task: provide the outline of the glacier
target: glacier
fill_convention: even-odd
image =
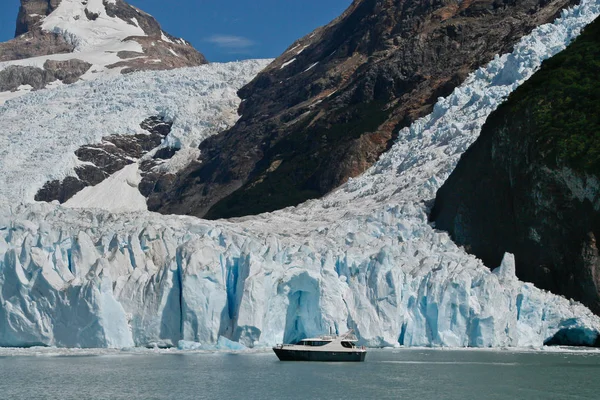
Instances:
[[[353,328],[363,345],[376,346],[491,347],[539,347],[559,333],[588,346],[596,343],[600,329],[600,319],[582,305],[519,281],[514,274],[514,258],[509,253],[494,272],[453,243],[448,235],[427,223],[428,206],[464,151],[475,141],[486,118],[511,92],[535,72],[543,60],[562,50],[584,27],[600,14],[600,1],[583,0],[580,5],[564,11],[554,23],[539,27],[517,44],[511,54],[502,55],[474,73],[449,96],[438,101],[432,114],[402,130],[396,143],[369,171],[322,199],[267,214],[224,221],[206,221],[186,216],[163,216],[145,211],[119,212],[34,203],[33,195],[44,179],[64,176],[74,166],[61,155],[82,144],[99,140],[104,132],[135,133],[141,118],[161,110],[176,123],[168,140],[190,150],[209,133],[193,131],[209,117],[215,127],[220,114],[210,107],[226,84],[212,82],[203,93],[187,90],[213,73],[211,69],[229,69],[228,77],[248,70],[240,65],[208,66],[188,72],[145,73],[36,92],[8,102],[0,108],[0,114],[16,131],[1,133],[0,227],[0,346],[36,346],[121,348],[150,346],[192,348],[207,346],[231,348],[234,342],[253,349],[327,332],[331,328],[339,333]],[[160,82],[172,73],[181,78],[148,87],[147,81]],[[127,101],[123,100],[125,88],[136,93]],[[40,110],[47,110],[47,116],[39,118]]]
[[[151,116],[160,116],[173,122],[172,131],[164,145],[180,149],[175,157],[160,167],[169,172],[176,172],[198,157],[200,142],[234,124],[238,118],[236,110],[240,103],[236,92],[267,65],[270,60],[251,60],[238,63],[216,64],[158,72],[142,72],[78,83],[33,92],[0,105],[0,115],[3,121],[0,137],[0,206],[6,207],[32,201],[37,191],[48,181],[61,180],[68,176],[75,176],[75,168],[81,163],[73,153],[83,145],[101,142],[104,136],[145,134],[139,123]]]

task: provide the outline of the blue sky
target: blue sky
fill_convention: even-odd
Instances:
[[[278,56],[295,40],[337,17],[351,4],[351,0],[170,0],[129,0],[130,3],[153,15],[161,24],[164,30],[176,36],[182,37],[189,41],[211,61],[227,61],[251,58],[268,58]],[[11,39],[14,35],[15,23],[20,0],[2,0],[0,7],[0,42]]]

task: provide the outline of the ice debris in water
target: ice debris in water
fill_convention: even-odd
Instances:
[[[324,199],[272,213],[230,221],[204,221],[189,217],[163,216],[145,212],[117,214],[95,210],[74,210],[48,204],[16,204],[29,201],[38,176],[56,176],[68,169],[53,156],[70,140],[78,145],[95,141],[102,135],[93,128],[105,112],[97,113],[82,100],[84,93],[78,85],[27,95],[0,108],[2,116],[21,113],[22,117],[3,139],[1,159],[8,178],[0,186],[0,194],[11,201],[0,220],[0,346],[130,347],[156,343],[186,346],[187,341],[230,348],[230,340],[249,347],[261,347],[327,332],[331,326],[337,333],[353,328],[363,344],[374,346],[439,346],[470,347],[539,346],[557,334],[592,345],[598,335],[600,320],[584,306],[538,289],[513,277],[513,261],[508,255],[496,274],[428,224],[425,201],[432,199],[467,147],[475,140],[486,117],[513,90],[537,69],[542,61],[561,50],[600,12],[597,1],[586,0],[565,12],[555,23],[539,27],[515,46],[513,54],[498,57],[487,66],[473,73],[452,95],[439,101],[432,114],[402,131],[397,143],[374,167]],[[94,103],[121,116],[138,108],[145,110],[135,120],[159,110],[161,101],[145,95],[147,77],[159,81],[166,75],[155,73],[116,79],[96,93]],[[179,95],[183,104],[196,102],[198,110],[210,110],[212,105],[179,88],[200,83],[210,71],[205,68],[172,88],[160,86],[167,99]],[[183,117],[188,127],[201,126],[206,114],[184,107],[165,110],[176,122]],[[43,109],[55,115],[57,129],[48,124],[45,134],[34,128]],[[120,101],[122,84],[136,94],[126,101]],[[13,156],[25,179],[18,179],[18,170],[4,167]],[[68,107],[57,113],[56,95],[62,104],[71,97]],[[188,131],[181,128],[175,136],[186,142]],[[73,116],[95,114],[80,121]],[[109,101],[114,90],[119,96]],[[39,162],[48,156],[53,162]]]
[[[195,351],[204,350],[203,346],[201,343],[193,342],[182,340],[181,339],[178,343],[178,347],[177,345],[178,350],[187,351]]]
[[[218,340],[216,347],[217,351],[218,350],[242,351],[247,349],[247,347],[242,345],[242,344],[232,341],[226,338],[221,336]]]

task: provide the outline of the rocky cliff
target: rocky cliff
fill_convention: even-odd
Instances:
[[[37,23],[50,14],[57,8],[61,1],[62,0],[21,0],[21,4],[17,18],[15,33],[15,37],[17,37],[28,32],[32,31]]]
[[[228,217],[264,212],[296,204],[322,195],[367,169],[389,148],[395,132],[430,112],[437,98],[448,94],[465,79],[468,73],[491,60],[495,54],[508,52],[517,40],[539,25],[550,21],[573,0],[528,0],[516,2],[508,0],[456,1],[356,0],[344,14],[326,26],[297,41],[252,82],[238,93],[244,100],[239,111],[241,118],[235,127],[205,142],[201,147],[201,159],[182,174],[174,184],[152,194],[149,201],[150,208],[159,212],[189,214],[211,218]]]
[[[437,228],[449,231],[455,241],[480,258],[490,267],[497,265],[505,252],[515,253],[517,275],[524,280],[533,282],[540,287],[581,301],[600,314],[600,255],[597,241],[600,236],[600,57],[600,20],[595,20],[568,49],[544,63],[540,71],[520,88],[488,119],[478,140],[465,154],[446,184],[439,190],[431,216]]]

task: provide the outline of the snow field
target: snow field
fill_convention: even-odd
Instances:
[[[235,92],[268,64],[267,60],[223,64],[214,64],[168,71],[138,73],[61,86],[48,90],[37,91],[0,105],[0,117],[5,122],[0,131],[0,168],[3,172],[0,176],[0,205],[5,208],[11,205],[33,201],[36,192],[47,182],[74,174],[74,168],[80,163],[73,152],[83,145],[101,142],[102,137],[114,134],[129,135],[146,132],[138,126],[146,117],[159,115],[175,122],[165,145],[184,149],[173,159],[161,167],[174,173],[199,155],[197,147],[202,140],[234,124],[238,117],[236,111],[240,101]]]

